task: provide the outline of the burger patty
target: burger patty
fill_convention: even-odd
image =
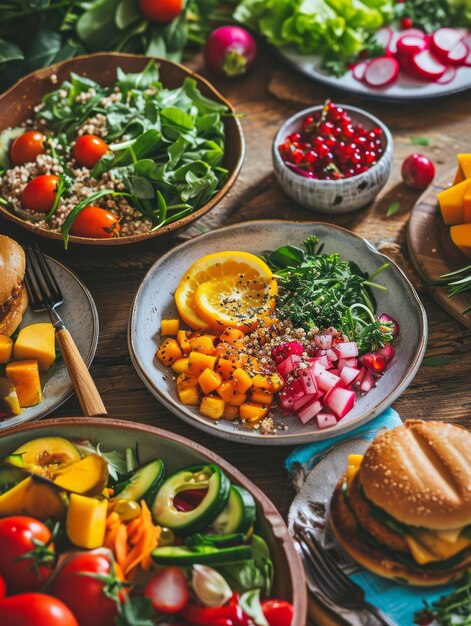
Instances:
[[[403,535],[402,535],[383,523],[374,516],[370,504],[363,494],[359,479],[359,473],[357,473],[350,486],[348,493],[349,497],[348,502],[351,509],[355,517],[360,525],[381,544],[387,546],[392,550],[407,553],[411,552],[409,547]]]

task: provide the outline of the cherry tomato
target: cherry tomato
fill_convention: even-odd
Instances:
[[[116,603],[125,601],[125,595],[122,589],[121,572],[112,570],[109,557],[102,553],[79,553],[65,563],[54,579],[50,592],[65,603],[75,616],[80,626],[115,626],[115,618],[118,614],[118,607]],[[114,595],[114,599],[105,595],[105,591]],[[106,577],[106,581],[96,579],[97,575],[101,577]]]
[[[24,593],[5,598],[0,599],[0,613],[2,626],[79,626],[77,620],[69,609],[64,603],[57,599],[48,595],[40,593]]]
[[[35,161],[37,155],[44,153],[44,142],[46,137],[43,133],[33,130],[32,131],[28,131],[16,138],[13,142],[10,149],[10,155],[13,165],[17,166],[29,162]]]
[[[293,607],[291,603],[283,600],[272,599],[270,600],[266,600],[261,603],[262,609],[265,617],[270,626],[290,626],[293,618]]]
[[[73,151],[73,155],[77,163],[90,169],[101,159],[101,157],[109,151],[108,145],[101,138],[94,135],[83,135],[77,139]]]
[[[181,14],[183,7],[183,0],[139,0],[139,7],[142,14],[150,21],[160,23],[167,23],[173,20]]]
[[[433,162],[423,155],[416,153],[406,158],[403,163],[401,169],[401,173],[404,183],[413,189],[420,190],[426,189],[433,179],[435,174],[435,168]]]
[[[23,207],[32,211],[43,213],[48,213],[53,206],[55,201],[57,188],[59,180],[57,176],[53,175],[40,175],[29,182],[22,191],[21,198]]]
[[[41,588],[49,578],[55,566],[55,557],[54,544],[50,543],[51,537],[51,531],[41,522],[28,516],[16,516],[0,519],[0,575],[4,578],[9,594],[27,591],[35,591]]]
[[[71,234],[83,237],[100,238],[111,238],[119,236],[121,227],[116,216],[102,208],[95,206],[87,206],[78,214],[73,223],[71,229]]]
[[[145,596],[150,599],[155,610],[162,613],[176,613],[181,611],[189,602],[189,590],[187,581],[185,576],[181,569],[177,567],[171,566],[157,572],[148,583],[145,590]]]

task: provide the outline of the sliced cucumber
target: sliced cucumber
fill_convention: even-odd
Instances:
[[[28,474],[18,468],[11,466],[0,466],[0,495],[4,494],[28,476]]]
[[[256,504],[254,499],[250,493],[245,489],[236,485],[232,485],[229,493],[229,497],[226,506],[214,521],[210,524],[210,530],[217,534],[246,533],[255,521],[256,515]]]
[[[237,561],[241,561],[253,558],[250,546],[243,545],[224,548],[218,548],[211,546],[201,546],[196,549],[192,549],[182,546],[168,546],[155,549],[152,554],[154,561],[159,564],[166,565],[178,565],[183,566],[192,565],[196,563],[203,564],[222,565]]]
[[[155,522],[170,529],[190,533],[207,528],[226,506],[230,489],[230,481],[216,464],[207,464],[188,467],[178,471],[166,479],[158,491],[151,508]],[[174,504],[174,497],[185,490],[207,489],[207,493],[198,505],[190,511],[178,511]]]
[[[135,469],[129,479],[118,484],[114,488],[114,498],[134,500],[138,502],[142,499],[148,500],[150,503],[154,498],[156,493],[162,483],[165,472],[165,467],[162,459],[157,459]]]

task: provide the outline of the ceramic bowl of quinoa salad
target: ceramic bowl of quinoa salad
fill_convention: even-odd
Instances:
[[[66,247],[71,243],[98,245],[123,245],[159,236],[187,225],[212,209],[233,186],[244,159],[244,141],[241,126],[230,103],[222,97],[208,81],[180,65],[166,60],[126,54],[108,53],[78,57],[35,72],[22,79],[0,97],[0,215],[30,231],[51,239],[63,240]]]

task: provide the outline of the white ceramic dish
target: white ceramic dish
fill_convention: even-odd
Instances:
[[[262,445],[290,445],[328,438],[353,429],[375,417],[391,404],[408,386],[419,367],[425,351],[427,336],[427,320],[425,311],[413,287],[399,268],[364,239],[346,230],[326,223],[311,222],[254,221],[219,229],[179,245],[164,256],[150,268],[137,293],[131,310],[128,333],[128,339],[131,358],[138,374],[154,396],[178,417],[202,430],[219,437],[240,442]],[[227,250],[241,250],[259,254],[288,243],[300,245],[307,236],[315,233],[325,245],[325,253],[340,252],[343,258],[353,261],[364,271],[369,273],[388,261],[391,266],[381,273],[381,283],[388,288],[388,292],[375,293],[379,312],[388,312],[401,324],[401,336],[395,341],[396,357],[378,385],[368,394],[358,400],[353,410],[333,428],[319,431],[313,422],[303,426],[295,415],[284,418],[283,423],[288,429],[279,428],[276,434],[265,435],[224,420],[214,422],[198,414],[197,409],[182,405],[178,399],[172,373],[154,357],[161,340],[159,332],[162,319],[178,317],[173,295],[176,287],[187,267],[206,254]],[[282,424],[279,417],[275,423]]]
[[[387,126],[376,117],[359,108],[343,104],[339,104],[350,116],[355,124],[361,123],[368,131],[378,126],[383,132],[383,153],[377,162],[365,172],[349,178],[334,180],[321,180],[304,177],[289,169],[281,157],[278,146],[284,142],[286,137],[292,133],[300,131],[304,119],[310,115],[319,114],[324,105],[307,108],[288,118],[280,128],[275,137],[272,148],[272,160],[276,177],[283,190],[296,202],[309,209],[328,214],[339,214],[362,208],[371,203],[385,185],[389,177],[392,163],[393,147],[393,138]]]
[[[99,326],[98,315],[94,301],[89,291],[81,281],[74,273],[59,262],[47,256],[50,267],[61,288],[64,298],[64,302],[58,310],[73,338],[87,366],[91,364],[96,350],[99,332]],[[38,405],[23,409],[20,415],[0,421],[0,430],[32,420],[42,418],[54,411],[68,399],[73,393],[73,387],[64,361],[60,359],[53,366],[52,373],[44,375],[43,384],[43,400]],[[30,324],[50,321],[48,312],[33,313],[29,307],[24,316],[20,327]]]
[[[414,79],[401,73],[399,79],[391,85],[381,88],[373,88],[355,79],[350,71],[340,78],[327,74],[322,68],[322,57],[315,55],[303,55],[290,48],[276,49],[280,56],[290,65],[303,74],[334,89],[372,99],[401,102],[408,103],[412,101],[433,99],[447,96],[471,89],[471,67],[459,67],[453,80],[448,84],[431,83]]]

